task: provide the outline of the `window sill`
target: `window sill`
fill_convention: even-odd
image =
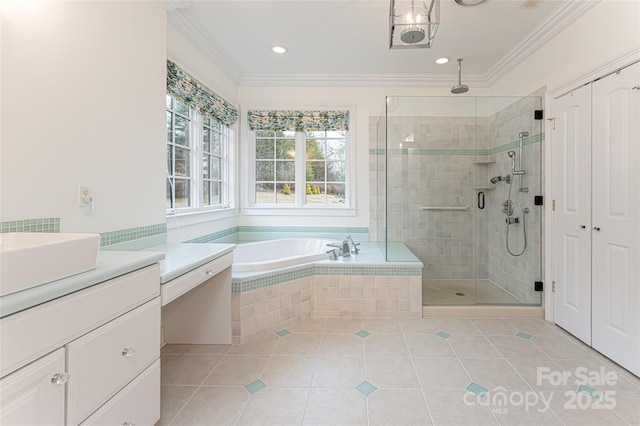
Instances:
[[[235,217],[237,217],[239,213],[237,208],[224,208],[226,209],[195,210],[173,213],[166,213],[166,219],[167,229],[176,229],[182,226],[194,225],[211,221],[212,220],[217,220]]]
[[[337,217],[343,217],[356,216],[357,208],[337,208],[315,207],[308,207],[304,208],[296,207],[246,207],[241,209],[241,214],[249,216],[253,215],[258,216],[260,215],[265,216],[314,216]]]

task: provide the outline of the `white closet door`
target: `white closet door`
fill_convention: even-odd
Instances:
[[[555,100],[553,104],[553,113],[556,118],[556,127],[552,134],[551,148],[553,160],[551,174],[554,184],[553,198],[557,202],[553,220],[553,278],[556,283],[556,291],[554,301],[554,317],[557,324],[588,344],[591,343],[591,216],[591,88],[589,84]]]
[[[593,297],[592,346],[596,349],[636,374],[640,374],[640,88],[640,63],[617,72],[593,83],[593,269]]]

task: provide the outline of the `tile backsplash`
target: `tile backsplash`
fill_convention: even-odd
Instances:
[[[19,232],[32,232],[55,233],[60,232],[60,218],[39,218],[35,219],[31,219],[11,221],[0,222],[0,233]]]

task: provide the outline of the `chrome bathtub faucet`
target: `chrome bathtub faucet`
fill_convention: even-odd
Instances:
[[[333,260],[337,260],[338,258],[338,249],[332,249],[325,252],[328,254],[329,254],[329,259]]]
[[[351,243],[351,245],[353,248],[354,249],[350,252],[354,254],[354,255],[358,255],[359,254],[359,250],[358,245],[359,247],[360,243],[355,243],[350,234],[349,233],[346,237],[346,240]]]
[[[345,257],[344,252],[344,244],[336,243],[330,243],[326,245],[328,246],[326,247],[336,247],[332,250],[330,250],[326,253],[330,253],[333,252],[333,255],[329,255],[331,260],[338,260],[338,256],[340,256]]]

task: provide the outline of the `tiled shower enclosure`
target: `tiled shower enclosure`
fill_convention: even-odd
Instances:
[[[540,305],[541,293],[534,290],[534,283],[541,279],[541,254],[542,206],[535,205],[535,195],[541,195],[541,162],[542,120],[534,112],[541,109],[541,97],[389,97],[381,117],[372,117],[370,123],[370,183],[371,239],[382,243],[403,242],[424,263],[423,280],[423,303],[427,305],[504,304]],[[510,197],[512,206],[511,225],[507,225],[503,205]],[[401,261],[392,250],[387,250],[387,261]],[[515,171],[524,170],[524,175],[515,175],[509,151],[514,151]]]

